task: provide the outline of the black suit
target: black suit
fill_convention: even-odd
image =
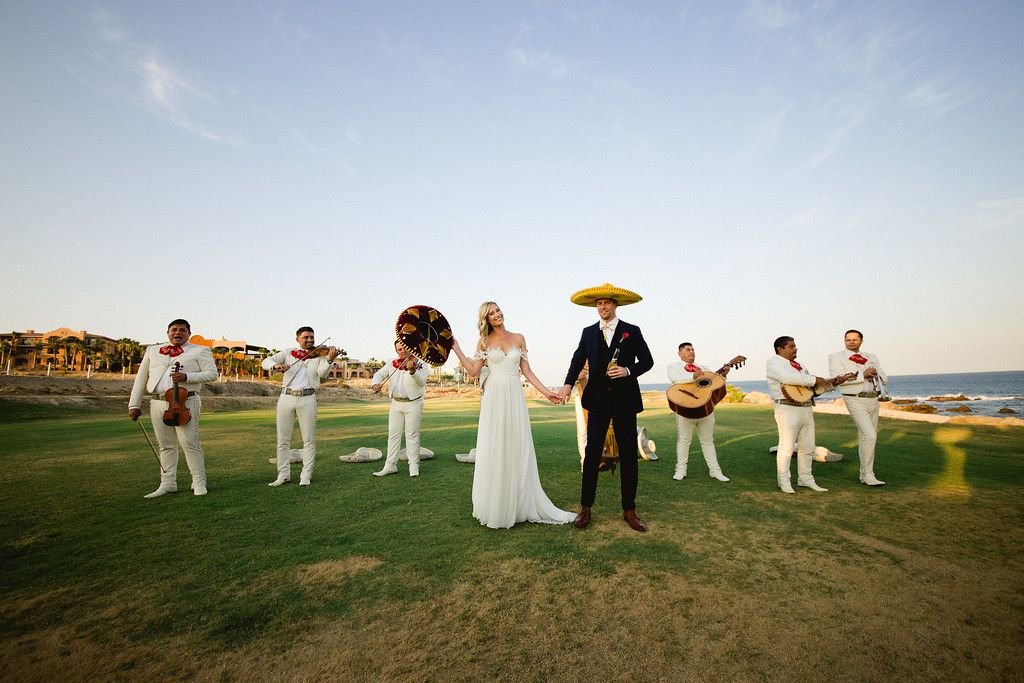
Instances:
[[[611,421],[620,455],[622,509],[634,510],[637,486],[638,458],[636,415],[644,410],[637,378],[652,368],[653,359],[639,327],[618,320],[610,345],[606,344],[600,323],[584,328],[579,345],[572,358],[564,384],[571,386],[576,382],[585,362],[589,363],[589,378],[581,399],[583,408],[589,411],[586,447],[583,466],[581,505],[592,507],[596,493],[598,470],[606,433]],[[628,377],[617,379],[607,378],[606,369],[615,349],[619,349],[618,365],[630,371]]]

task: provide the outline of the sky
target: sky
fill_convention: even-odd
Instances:
[[[776,336],[794,336],[803,365],[823,376],[848,327],[860,329],[890,375],[1024,369],[1024,40],[1024,2],[960,2],[645,2],[47,2],[0,0],[0,330],[75,328],[149,343],[163,341],[169,320],[186,317],[195,333],[276,348],[293,346],[295,328],[307,324],[358,359],[390,357],[395,318],[409,304],[433,305],[447,317],[464,349],[474,347],[479,303],[495,299],[505,312],[508,329],[525,334],[532,368],[546,385],[560,385],[583,327],[596,321],[596,312],[569,302],[574,291],[607,282],[641,293],[643,302],[619,309],[619,318],[641,326],[656,363],[640,382],[661,383],[681,341],[694,342],[699,362],[714,367],[740,353],[750,359],[733,380],[761,380]]]

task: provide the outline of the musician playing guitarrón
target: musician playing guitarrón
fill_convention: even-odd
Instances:
[[[774,414],[779,436],[777,452],[777,480],[779,488],[785,493],[791,494],[795,492],[792,486],[790,468],[795,443],[797,448],[798,485],[821,493],[828,490],[817,485],[812,474],[812,461],[815,445],[815,432],[813,414],[813,399],[801,402],[789,399],[783,392],[783,385],[810,387],[827,381],[822,378],[812,375],[796,360],[798,351],[793,338],[789,336],[780,336],[774,342],[775,355],[767,360],[766,367],[767,382],[774,405]]]
[[[730,481],[723,473],[718,462],[714,439],[715,414],[712,412],[706,416],[698,419],[676,414],[677,430],[677,444],[676,448],[677,460],[673,479],[681,480],[686,478],[689,452],[695,430],[709,471],[710,477],[722,482]],[[709,368],[695,363],[695,350],[691,342],[683,342],[678,347],[678,354],[681,362],[670,364],[666,370],[671,384],[691,382],[703,372],[710,372]],[[723,377],[727,375],[730,368],[727,364],[719,372]]]
[[[377,371],[372,380],[371,389],[376,392],[382,390],[382,386],[386,381],[388,395],[391,399],[388,423],[388,438],[387,453],[383,469],[372,474],[379,477],[397,473],[401,439],[404,431],[409,468],[409,475],[416,478],[419,474],[420,428],[424,406],[423,395],[430,370],[421,362],[397,339],[394,344],[397,358]]]
[[[847,409],[856,426],[858,433],[860,469],[859,478],[861,483],[870,486],[881,486],[885,484],[874,475],[874,463],[879,413],[879,389],[887,383],[888,378],[875,355],[861,351],[863,336],[859,330],[851,329],[844,334],[845,350],[829,355],[829,370],[832,375],[854,372],[858,377],[839,386]]]
[[[321,381],[330,371],[332,363],[339,353],[337,347],[318,348],[315,343],[315,334],[313,328],[304,325],[295,332],[298,348],[281,351],[263,360],[261,365],[265,370],[284,373],[282,381],[282,391],[277,403],[276,423],[277,435],[277,478],[268,486],[277,487],[290,481],[290,444],[296,418],[298,422],[303,442],[300,486],[309,486],[316,460],[316,427],[317,405],[316,391]]]
[[[210,347],[188,343],[191,333],[189,323],[183,319],[175,319],[167,327],[168,345],[154,345],[147,348],[134,382],[129,402],[128,413],[131,420],[137,421],[141,414],[143,395],[150,397],[150,416],[159,446],[161,477],[159,488],[143,497],[150,499],[177,491],[176,475],[179,457],[178,444],[183,448],[192,479],[191,488],[196,496],[207,495],[207,483],[204,456],[199,437],[199,421],[201,410],[200,392],[203,383],[216,380],[218,375]],[[192,416],[188,422],[179,426],[168,426],[162,419],[170,404],[165,398],[176,382],[188,393],[183,404]],[[175,372],[175,363],[181,364],[179,370]]]

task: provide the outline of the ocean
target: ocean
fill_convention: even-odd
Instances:
[[[967,405],[973,414],[997,417],[1024,417],[1024,371],[909,375],[890,375],[888,389],[891,399],[913,399],[933,405],[942,413],[947,409]],[[767,381],[728,382],[746,392],[754,391],[768,393]],[[971,400],[962,402],[940,402],[928,401],[929,397],[956,396],[963,395]],[[670,384],[645,384],[640,386],[644,391],[668,389]],[[820,400],[826,401],[839,397],[838,393],[825,394]],[[1014,409],[1015,414],[997,412],[1002,408]]]

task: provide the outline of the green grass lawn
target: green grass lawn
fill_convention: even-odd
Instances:
[[[602,475],[589,529],[526,524],[500,531],[484,529],[471,517],[472,466],[453,459],[475,445],[475,401],[428,402],[421,442],[438,456],[422,465],[422,476],[371,477],[381,463],[343,464],[336,457],[364,445],[385,449],[387,404],[353,402],[320,404],[317,466],[311,487],[289,485],[273,490],[274,411],[205,412],[201,419],[210,495],[192,497],[184,458],[180,459],[178,494],[142,500],[158,483],[158,468],[139,431],[122,413],[27,406],[6,400],[0,405],[2,604],[0,674],[6,680],[185,678],[213,679],[634,680],[809,678],[961,678],[999,680],[1024,678],[1024,477],[1021,430],[883,420],[875,471],[888,485],[876,490],[857,484],[856,433],[848,416],[817,415],[818,443],[848,456],[841,463],[815,464],[815,477],[830,493],[777,493],[771,447],[777,436],[769,407],[721,405],[715,439],[729,484],[710,480],[695,442],[686,481],[673,481],[675,417],[663,408],[649,409],[639,420],[658,444],[659,461],[641,463],[638,511],[651,529],[641,536],[621,520],[617,478]],[[578,510],[579,468],[572,407],[530,404],[542,483],[556,505]]]

